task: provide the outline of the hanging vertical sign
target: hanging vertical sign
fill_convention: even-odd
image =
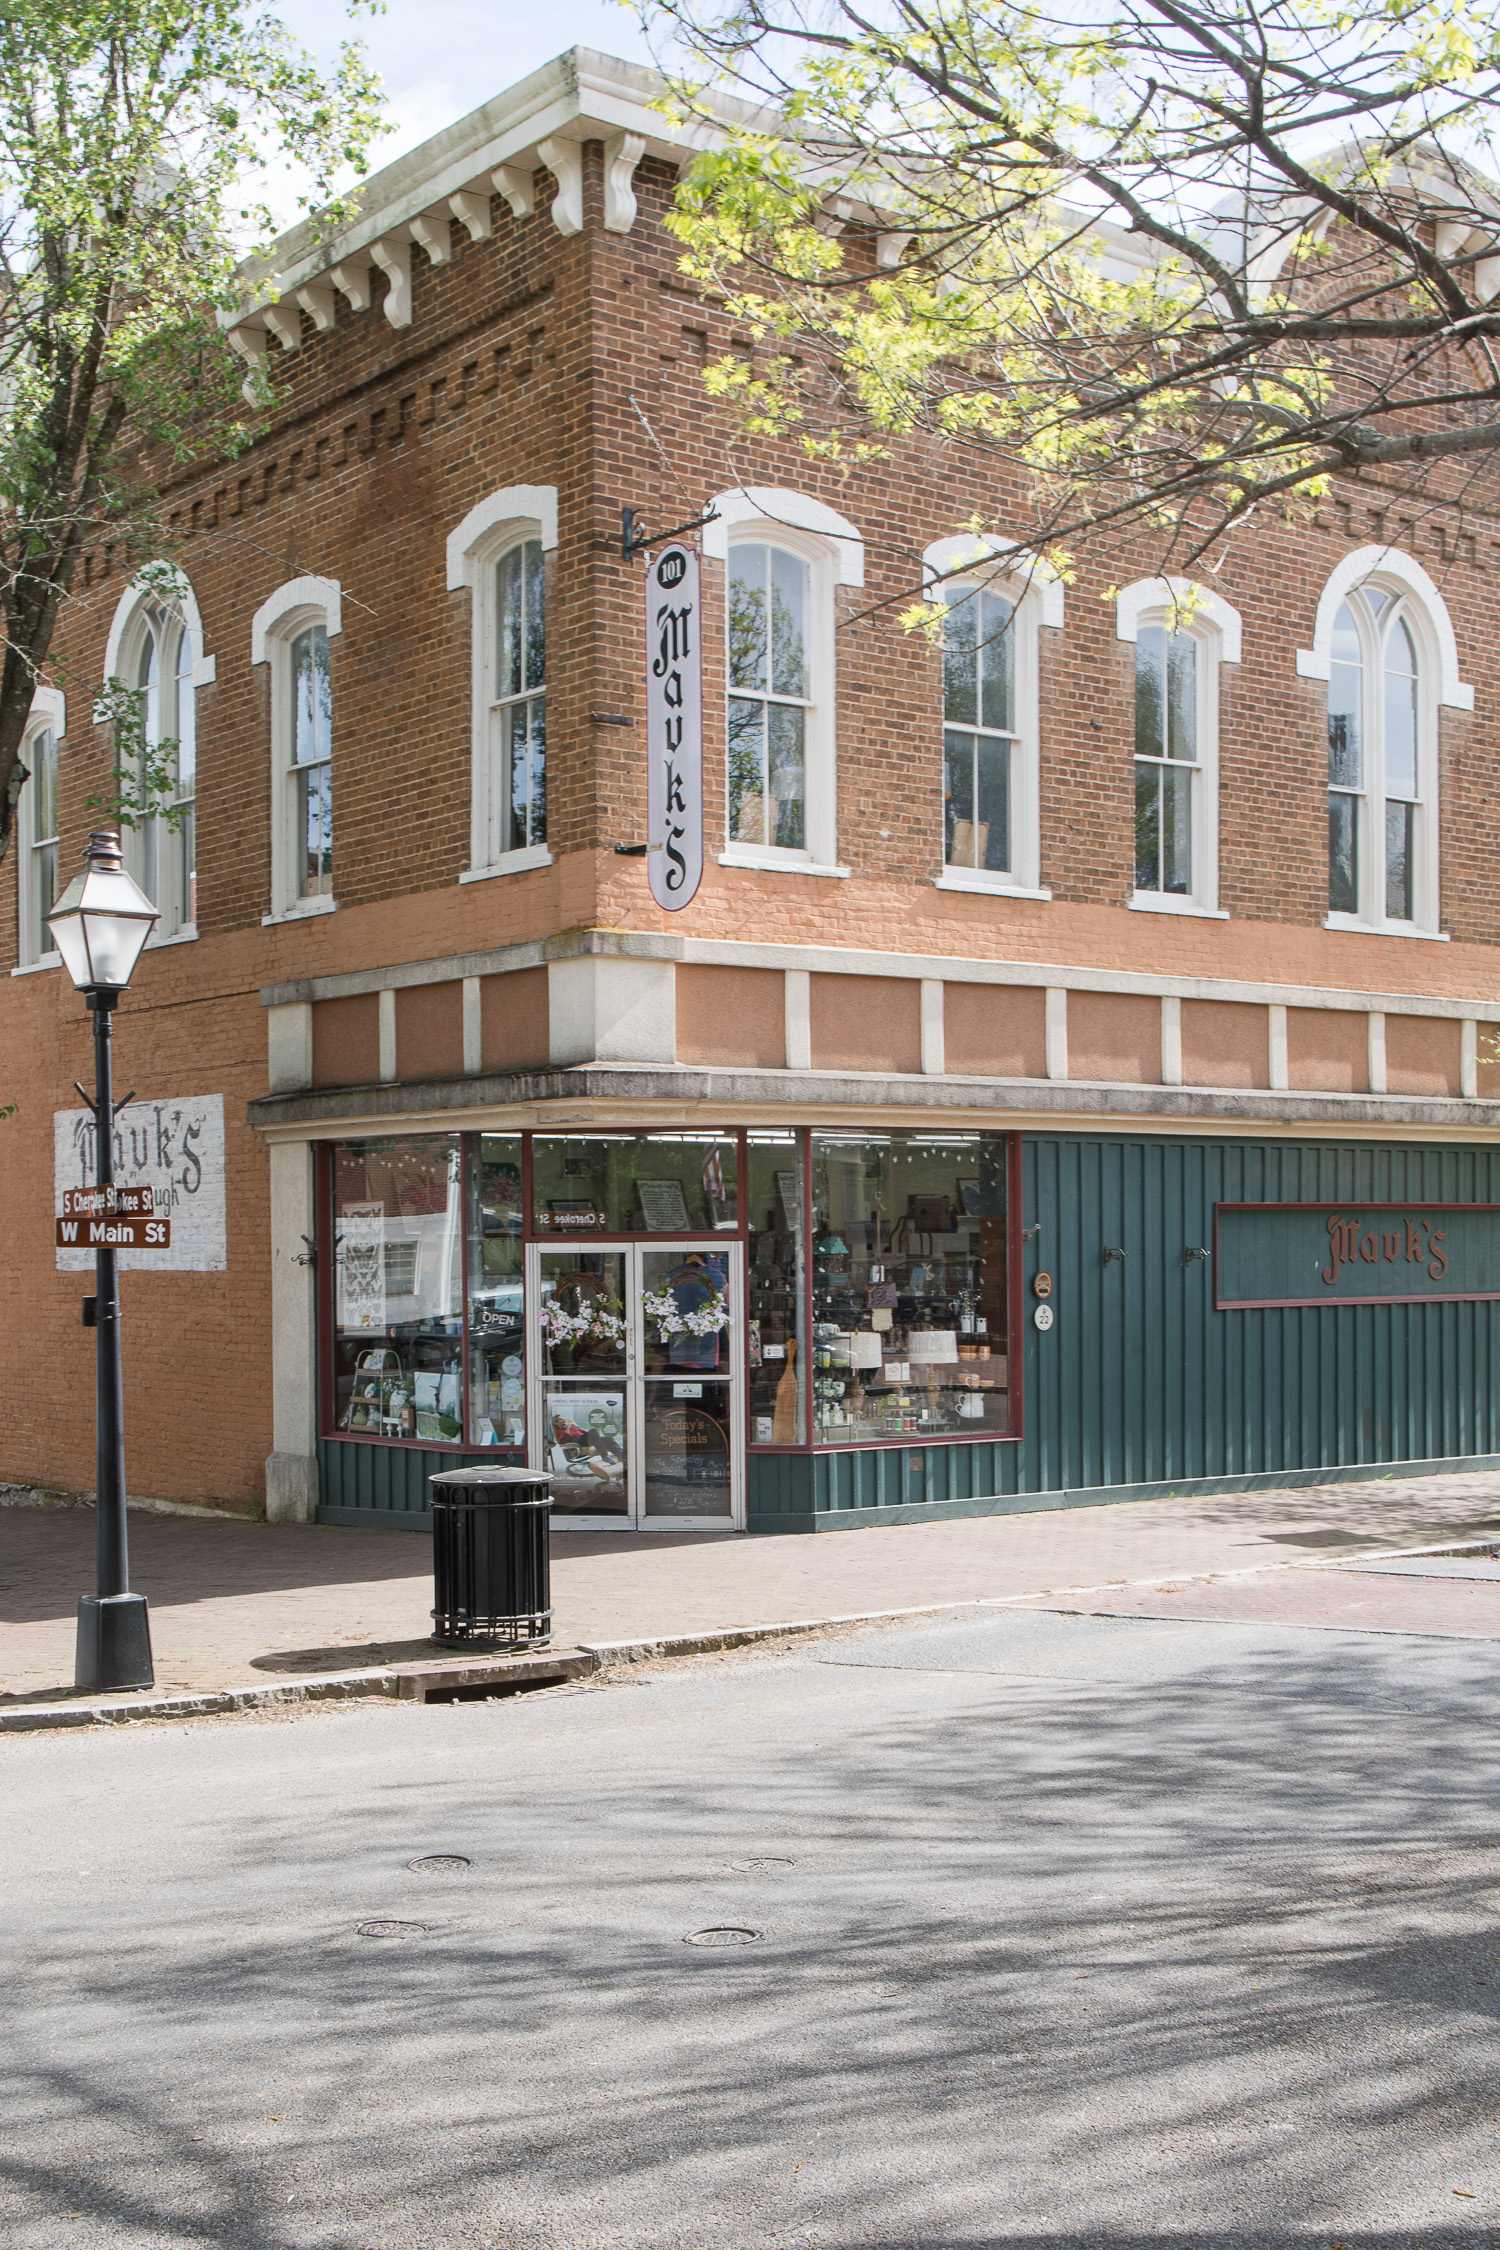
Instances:
[[[651,894],[658,905],[669,911],[684,908],[695,895],[702,877],[703,850],[701,613],[699,563],[695,551],[677,544],[667,546],[647,567],[647,630],[648,869]]]

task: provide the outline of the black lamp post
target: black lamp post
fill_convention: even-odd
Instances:
[[[147,1687],[155,1684],[146,1597],[129,1592],[117,1250],[101,1244],[96,1247],[97,1592],[79,1599],[74,1687],[92,1691]],[[109,1209],[114,1181],[114,1109],[111,1066],[111,1018],[159,913],[122,866],[118,834],[104,830],[90,836],[83,866],[48,917],[58,952],[94,1017],[96,1182]]]

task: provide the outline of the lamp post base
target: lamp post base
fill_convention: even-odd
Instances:
[[[79,1598],[75,1666],[75,1690],[82,1692],[104,1692],[154,1686],[154,1673],[146,1596],[135,1592],[105,1597],[85,1595]]]

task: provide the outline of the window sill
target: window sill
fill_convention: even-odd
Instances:
[[[1227,910],[1207,907],[1190,899],[1179,899],[1173,895],[1137,891],[1132,893],[1126,903],[1129,910],[1197,918],[1227,920],[1230,916]]]
[[[62,955],[58,952],[53,952],[40,957],[37,961],[16,966],[9,973],[14,977],[24,976],[62,966]]]
[[[1051,902],[1051,889],[1029,887],[977,870],[971,871],[946,866],[943,872],[935,881],[934,887],[940,890],[1044,902]]]
[[[154,934],[147,942],[147,949],[152,950],[188,942],[196,942],[199,934],[195,924],[186,924],[176,931],[159,936]]]
[[[730,844],[716,856],[716,863],[724,867],[760,871],[790,873],[799,875],[848,879],[852,871],[846,866],[818,863],[803,855],[779,852],[772,847],[758,848]]]
[[[553,856],[544,843],[503,854],[488,866],[462,870],[458,877],[459,884],[467,884],[546,867],[553,864]]]
[[[261,918],[261,926],[268,927],[309,919],[336,910],[337,903],[331,896],[321,895],[299,901],[291,906]]]
[[[1330,914],[1322,924],[1326,930],[1348,934],[1371,935],[1419,940],[1427,942],[1450,942],[1450,933],[1421,929],[1412,924],[1392,921],[1377,923],[1367,923],[1355,917]]]

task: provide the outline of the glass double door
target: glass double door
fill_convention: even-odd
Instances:
[[[744,1527],[744,1409],[741,1395],[742,1245],[721,1239],[599,1248],[529,1246],[527,1276],[530,1462],[552,1478],[554,1519],[596,1528]]]

